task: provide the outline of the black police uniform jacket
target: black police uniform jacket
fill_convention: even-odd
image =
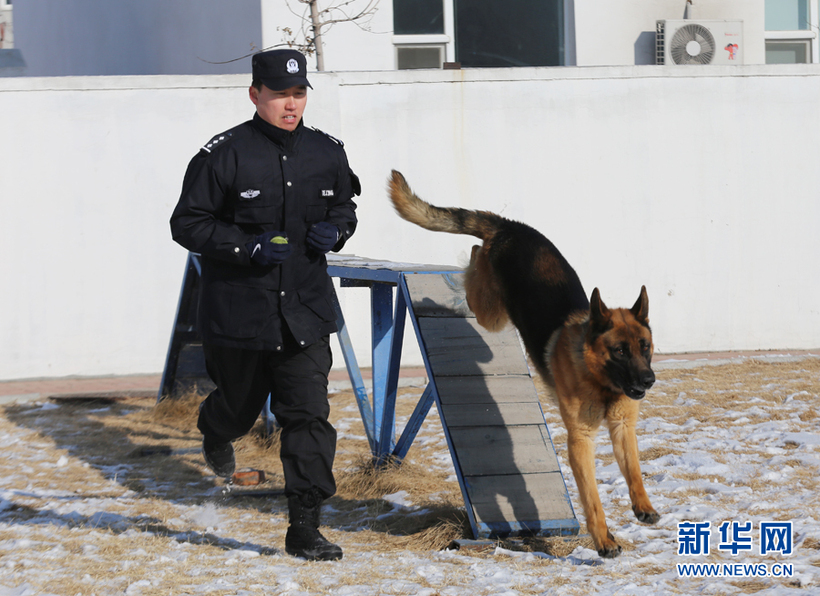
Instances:
[[[173,239],[191,252],[200,253],[202,266],[198,320],[199,330],[205,342],[228,347],[262,350],[282,350],[285,324],[300,345],[306,346],[337,330],[331,297],[333,291],[325,257],[306,246],[306,234],[311,225],[324,220],[337,226],[342,234],[333,249],[338,252],[356,228],[354,195],[360,192],[358,180],[350,169],[342,144],[323,133],[300,125],[293,131],[285,131],[262,120],[257,113],[253,119],[214,137],[190,162],[183,183],[181,196],[170,220]],[[246,244],[265,231],[284,231],[293,250],[282,264],[264,267],[252,262]]]

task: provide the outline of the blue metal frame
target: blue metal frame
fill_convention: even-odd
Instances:
[[[375,436],[375,430],[374,417],[367,391],[355,354],[342,310],[337,297],[334,291],[332,299],[337,318],[337,324],[338,330],[337,335],[357,402],[367,438],[372,452],[376,454],[377,446]]]
[[[185,271],[182,282],[174,321],[170,338],[161,380],[157,398],[157,404],[161,401],[165,395],[170,394],[173,390],[173,380],[176,373],[177,364],[177,360],[179,356],[179,343],[178,332],[179,320],[186,294],[186,290],[190,281],[189,277],[195,270],[197,277],[201,277],[201,271],[200,254],[189,252],[186,262]]]
[[[339,341],[360,411],[371,451],[376,461],[401,460],[405,457],[432,405],[438,399],[434,383],[429,383],[397,442],[396,440],[395,414],[401,355],[407,315],[409,310],[419,344],[423,343],[412,309],[408,309],[409,295],[405,280],[407,272],[394,269],[374,269],[329,265],[328,272],[333,277],[339,277],[341,287],[369,286],[371,297],[371,320],[373,396],[371,405],[347,330],[338,297],[334,296],[333,303],[336,310]],[[429,379],[433,379],[425,351],[422,352]],[[418,274],[452,273],[452,271],[424,271]],[[398,289],[394,300],[393,287]]]

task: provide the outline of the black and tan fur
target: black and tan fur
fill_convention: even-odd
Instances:
[[[607,309],[596,287],[588,301],[576,272],[550,241],[532,227],[489,212],[435,207],[416,197],[399,171],[393,171],[389,184],[390,197],[399,216],[428,230],[475,236],[483,241],[482,246],[474,246],[465,277],[466,298],[480,325],[492,331],[502,329],[510,320],[516,327],[539,374],[555,394],[568,434],[569,461],[578,487],[590,534],[601,557],[615,557],[622,551],[607,528],[595,478],[594,439],[602,420],[608,425],[616,459],[628,485],[634,513],[642,523],[657,523],[659,516],[651,505],[642,482],[636,433],[639,401],[656,380],[650,366],[654,348],[648,321],[648,296],[644,286],[632,309]]]

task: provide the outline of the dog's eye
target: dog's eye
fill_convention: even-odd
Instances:
[[[642,352],[648,352],[650,348],[650,344],[647,342],[643,340],[641,340],[640,345]]]
[[[614,356],[620,357],[624,357],[626,355],[626,351],[624,347],[625,346],[620,345],[612,348],[612,352]]]

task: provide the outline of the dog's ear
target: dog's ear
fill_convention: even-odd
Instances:
[[[595,287],[590,298],[590,315],[591,331],[596,335],[603,333],[611,327],[611,312],[601,299],[599,289]]]
[[[630,311],[636,319],[644,325],[648,325],[648,295],[645,286],[642,286],[640,295],[636,302]]]

